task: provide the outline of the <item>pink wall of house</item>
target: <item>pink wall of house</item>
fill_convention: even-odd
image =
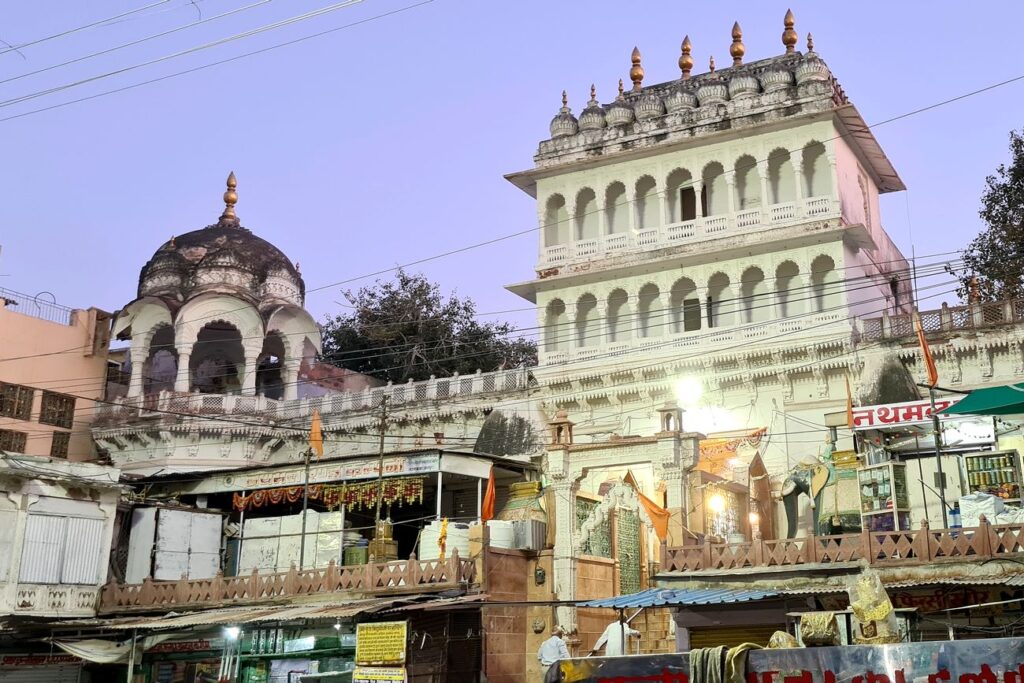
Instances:
[[[98,309],[72,310],[56,306],[39,309],[30,298],[26,301],[8,295],[0,297],[0,385],[13,384],[33,388],[31,410],[27,420],[0,414],[0,429],[25,434],[25,454],[50,457],[55,432],[70,434],[67,452],[67,459],[78,461],[94,459],[96,455],[89,429],[93,414],[94,399],[102,398],[106,379],[110,323],[110,315]],[[69,428],[40,423],[44,391],[74,396],[72,422]],[[10,412],[0,405],[0,412]],[[9,299],[17,301],[16,307]]]

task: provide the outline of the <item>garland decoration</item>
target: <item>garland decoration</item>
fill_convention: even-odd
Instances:
[[[372,508],[376,505],[378,482],[374,480],[369,482],[337,484],[312,484],[308,486],[308,499],[321,501],[325,507],[332,511],[344,505],[349,509]],[[256,490],[246,496],[236,492],[233,496],[233,508],[239,511],[286,503],[293,504],[301,500],[303,496],[303,486],[292,486],[270,489]],[[388,506],[422,503],[424,494],[424,478],[420,477],[386,478],[383,483],[383,493],[382,504]]]

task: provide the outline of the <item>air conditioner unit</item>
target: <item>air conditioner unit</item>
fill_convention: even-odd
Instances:
[[[523,521],[513,521],[513,528],[514,547],[518,549],[537,551],[543,550],[547,534],[546,523],[540,521],[530,520]]]

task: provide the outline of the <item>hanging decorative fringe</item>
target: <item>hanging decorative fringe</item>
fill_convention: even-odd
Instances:
[[[372,508],[377,504],[378,481],[371,481],[353,484],[312,484],[308,486],[308,496],[310,500],[319,500],[330,510],[335,510],[344,505],[349,509]],[[303,486],[293,486],[271,489],[258,490],[246,495],[235,493],[233,497],[233,508],[239,511],[260,508],[266,505],[299,502],[303,496]],[[423,502],[424,488],[424,479],[415,477],[384,479],[382,505],[403,505]]]

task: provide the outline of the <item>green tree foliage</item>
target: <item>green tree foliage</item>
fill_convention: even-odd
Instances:
[[[1024,135],[1017,131],[1010,131],[1011,159],[1009,165],[1001,164],[994,175],[987,177],[979,214],[987,227],[965,248],[962,256],[965,269],[956,274],[961,283],[957,293],[965,300],[969,298],[972,289],[971,280],[977,278],[977,295],[984,301],[1024,297]]]
[[[419,274],[411,274],[399,269],[393,280],[381,281],[345,295],[354,310],[327,319],[323,325],[323,360],[332,364],[397,383],[452,375],[473,373],[478,369],[488,371],[537,364],[536,343],[521,336],[513,337],[515,329],[510,323],[479,322],[476,318],[476,307],[471,299],[442,295],[439,286]]]

